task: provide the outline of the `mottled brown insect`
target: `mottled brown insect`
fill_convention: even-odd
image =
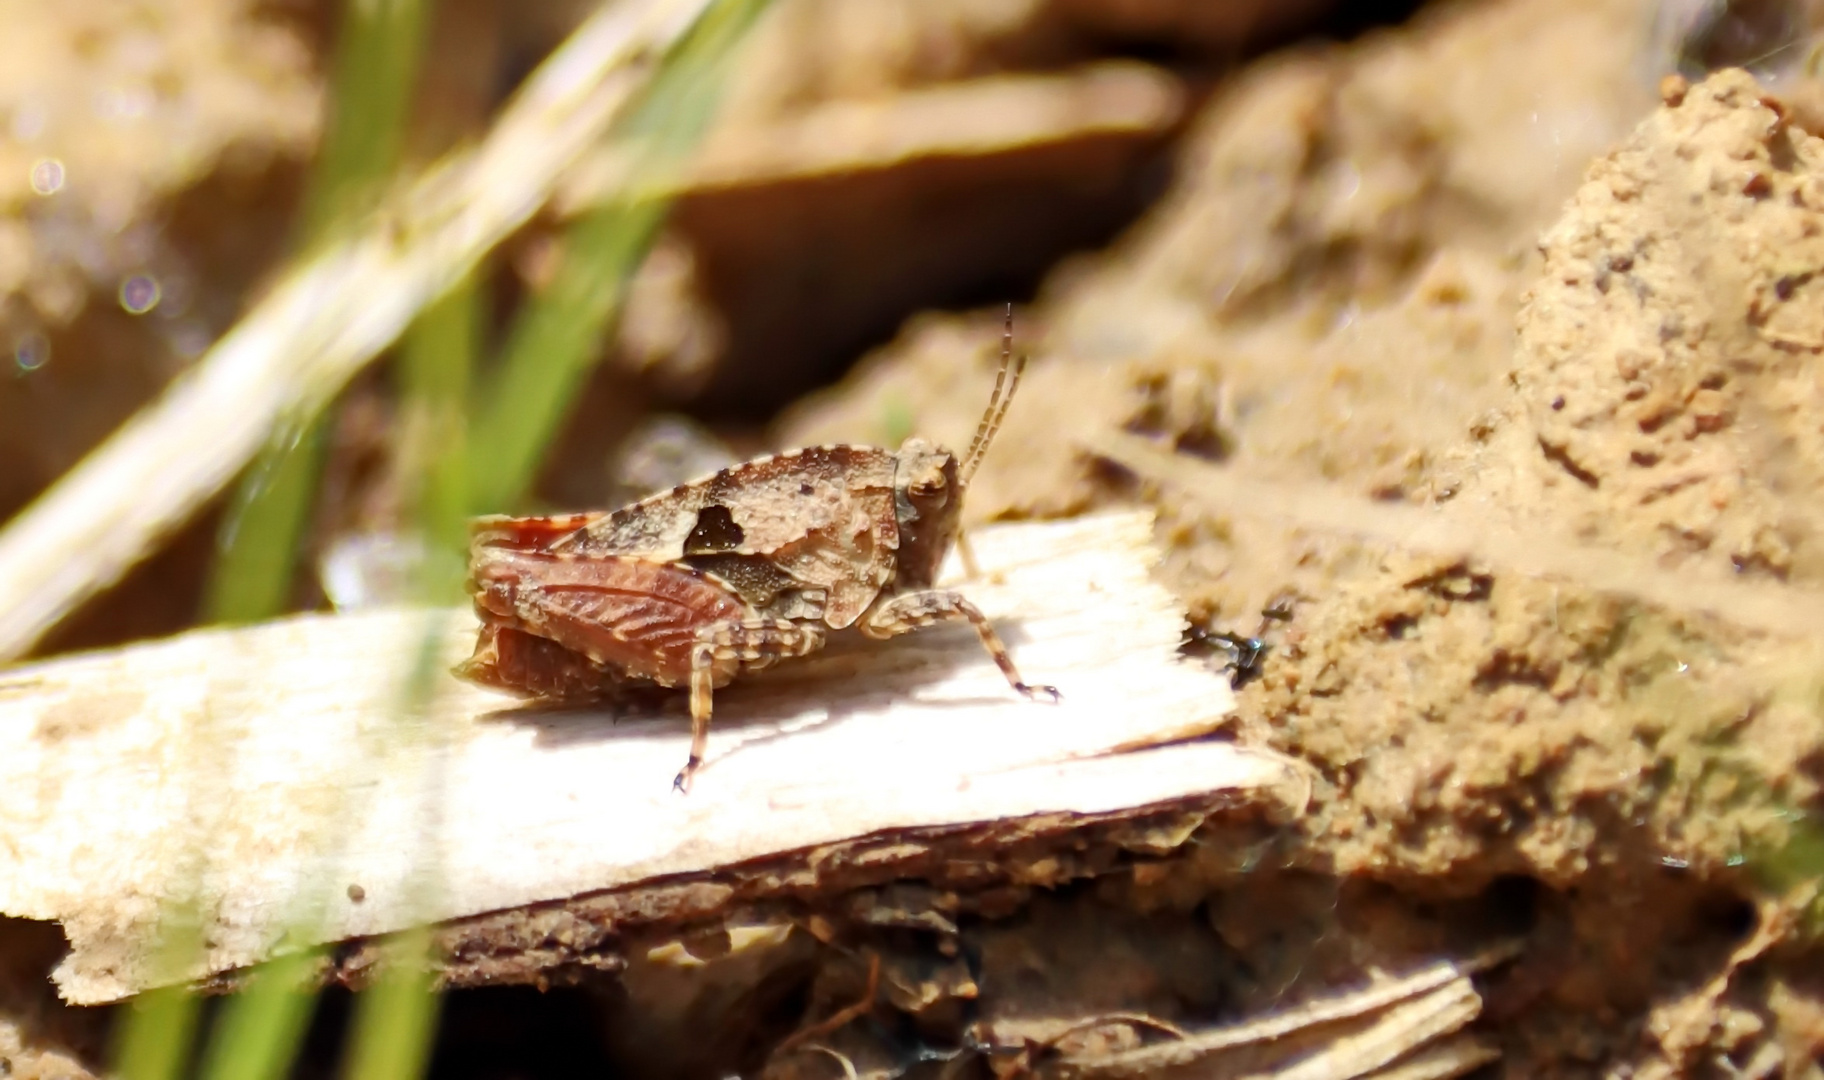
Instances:
[[[1012,313],[1009,306],[995,388],[968,452],[961,457],[914,437],[897,451],[848,445],[810,447],[748,461],[611,512],[533,518],[485,517],[473,522],[469,587],[482,623],[474,654],[455,671],[470,681],[553,702],[616,698],[645,687],[689,687],[693,734],[689,758],[673,785],[686,791],[704,755],[713,692],[740,674],[820,650],[828,632],[854,628],[870,638],[889,638],[941,620],[968,619],[1013,688],[1024,696],[1058,698],[1056,688],[1026,684],[984,615],[959,592],[934,588],[941,563],[960,535],[960,513],[967,486],[1000,426],[1026,363],[1011,357]]]

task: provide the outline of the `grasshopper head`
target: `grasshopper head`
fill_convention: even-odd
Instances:
[[[895,455],[895,506],[900,535],[897,582],[901,589],[928,588],[934,583],[944,559],[961,530],[961,511],[967,486],[998,431],[1025,366],[1025,356],[1012,361],[1012,304],[1007,307],[1001,363],[990,399],[967,453],[960,460],[951,452],[917,438],[909,439]]]
[[[895,455],[894,496],[900,536],[897,579],[902,588],[917,589],[930,587],[958,533],[964,488],[956,455],[916,437],[907,441]]]

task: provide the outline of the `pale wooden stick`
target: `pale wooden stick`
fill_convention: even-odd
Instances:
[[[1355,1077],[1371,1073],[1423,1046],[1454,1033],[1478,1015],[1482,1004],[1468,977],[1517,955],[1518,943],[1504,941],[1463,960],[1440,960],[1404,976],[1380,978],[1366,987],[1346,989],[1324,995],[1284,1011],[1217,1028],[1186,1032],[1176,1039],[1118,1053],[1068,1055],[1048,1064],[1042,1074],[1062,1080],[1105,1080],[1149,1076],[1199,1063],[1222,1074],[1259,1080],[1316,1080],[1327,1077]],[[1279,1061],[1249,1069],[1223,1057],[1245,1048],[1265,1048],[1280,1051]]]
[[[709,894],[735,895],[727,876],[756,868],[802,892],[847,864],[843,846],[868,837],[858,870],[912,849],[981,860],[970,845],[1010,822],[1040,821],[1068,847],[1072,821],[1267,800],[1292,778],[1276,757],[1197,737],[1220,727],[1233,704],[1226,675],[1178,655],[1184,618],[1175,600],[1148,576],[1157,559],[1148,514],[985,528],[974,534],[986,576],[959,587],[991,618],[1029,677],[1062,688],[1061,705],[1032,703],[1012,693],[968,626],[933,628],[880,644],[839,636],[826,652],[720,690],[705,766],[687,797],[670,788],[691,736],[681,701],[657,716],[601,709],[540,711],[441,674],[474,644],[470,613],[385,610],[213,631],[21,668],[0,681],[0,914],[60,921],[74,949],[55,977],[69,1001],[117,1000],[161,978],[199,978],[269,958],[284,932],[291,947],[374,935],[597,893],[692,881]],[[162,902],[193,891],[210,949],[173,974],[156,975],[153,931]],[[403,689],[433,621],[445,631],[430,703],[405,711]],[[287,920],[300,888],[334,898],[319,927],[297,927]],[[329,837],[317,822],[349,806],[351,827]],[[417,885],[436,854],[442,859],[433,896]]]

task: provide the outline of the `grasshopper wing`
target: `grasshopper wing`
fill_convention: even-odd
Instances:
[[[608,515],[603,511],[551,516],[519,517],[504,515],[491,515],[474,518],[470,524],[471,549],[477,551],[488,548],[536,552],[549,551],[552,546],[578,530],[587,528]]]
[[[624,676],[668,686],[682,686],[689,681],[692,651],[699,628],[719,623],[739,622],[750,612],[736,594],[715,577],[681,566],[625,556],[562,557],[539,552],[496,550],[474,568],[477,607],[494,627],[520,631],[551,642],[600,666],[608,676]]]

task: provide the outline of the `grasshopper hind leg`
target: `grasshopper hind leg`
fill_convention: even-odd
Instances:
[[[1010,654],[983,613],[957,591],[931,590],[895,596],[869,611],[858,624],[863,634],[876,639],[890,638],[942,621],[965,619],[971,623],[982,643],[1013,689],[1028,699],[1046,698],[1053,703],[1061,702],[1061,694],[1055,686],[1028,684],[1023,680]]]
[[[693,777],[702,765],[713,706],[713,690],[718,675],[731,676],[737,671],[765,667],[780,659],[807,655],[822,648],[826,638],[820,626],[779,619],[752,618],[714,622],[697,628],[692,652],[689,688],[693,738],[685,767],[674,777],[673,788],[683,794],[689,791]]]

